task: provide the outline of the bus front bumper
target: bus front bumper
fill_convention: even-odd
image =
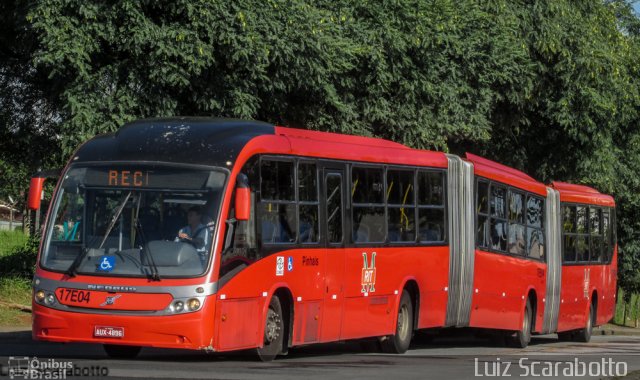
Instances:
[[[213,351],[213,319],[215,304],[215,298],[210,298],[199,311],[181,314],[160,316],[142,315],[98,314],[56,310],[34,303],[32,311],[32,333],[33,339],[46,341],[128,345],[151,347],[190,349]],[[96,327],[114,328],[121,332],[123,336],[117,338],[95,337]]]

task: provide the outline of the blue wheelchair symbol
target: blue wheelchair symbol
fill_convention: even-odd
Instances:
[[[293,257],[289,256],[288,258],[287,269],[288,271],[292,271],[293,269]]]
[[[108,272],[112,271],[115,265],[115,256],[101,256],[100,258],[100,262],[98,266],[98,271]]]

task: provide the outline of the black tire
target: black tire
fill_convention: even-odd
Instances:
[[[592,334],[593,326],[595,319],[595,309],[592,303],[589,309],[589,317],[587,320],[587,326],[583,329],[576,331],[573,337],[574,341],[578,342],[587,343],[590,341]]]
[[[268,362],[274,360],[277,356],[283,352],[283,340],[285,329],[281,304],[278,297],[274,296],[270,302],[265,321],[265,328],[263,336],[263,347],[256,349],[256,354],[259,359],[264,362]]]
[[[516,348],[526,348],[531,340],[531,335],[532,325],[533,318],[532,307],[529,300],[527,300],[523,319],[521,329],[515,333],[515,335],[511,337],[510,341],[510,345]]]
[[[395,334],[382,341],[381,344],[383,352],[401,354],[406,352],[410,345],[413,332],[413,322],[414,320],[413,307],[409,293],[405,290],[403,290],[398,310],[396,329]]]
[[[123,359],[131,359],[135,358],[139,354],[141,350],[141,346],[114,345],[108,344],[104,344],[103,348],[105,352],[110,358]]]

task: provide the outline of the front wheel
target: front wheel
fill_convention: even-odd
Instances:
[[[141,351],[141,347],[137,346],[115,345],[108,344],[104,344],[103,348],[105,352],[110,358],[125,359],[132,359],[136,357],[139,353]]]
[[[408,292],[405,289],[402,294],[398,310],[396,329],[395,334],[389,337],[382,342],[382,348],[384,352],[401,354],[406,352],[409,347],[413,333],[413,306]]]
[[[270,302],[265,322],[265,327],[263,339],[263,347],[256,349],[256,354],[260,360],[266,362],[274,360],[278,355],[282,353],[284,332],[284,324],[281,304],[278,298],[274,296]]]

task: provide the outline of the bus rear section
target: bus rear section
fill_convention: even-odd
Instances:
[[[552,187],[559,191],[561,203],[560,211],[562,246],[562,273],[561,300],[558,324],[558,334],[561,340],[589,341],[593,327],[604,324],[612,319],[615,312],[617,272],[617,253],[615,203],[612,197],[600,193],[589,187],[559,182],[553,182]]]

